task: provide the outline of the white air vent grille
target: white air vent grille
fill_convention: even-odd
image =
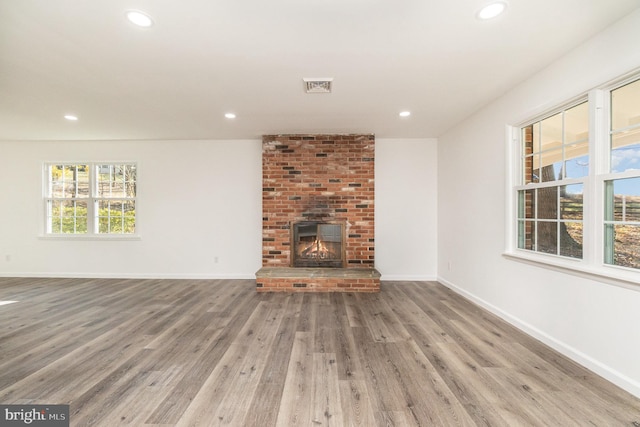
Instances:
[[[305,91],[308,93],[331,93],[332,89],[332,84],[333,78],[303,78],[305,86]]]

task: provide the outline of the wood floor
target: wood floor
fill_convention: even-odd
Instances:
[[[20,302],[0,306],[0,403],[70,404],[71,426],[210,426],[444,426],[448,425],[535,426],[640,426],[640,401],[439,285],[431,282],[383,282],[380,294],[256,294],[253,280],[212,280],[0,279],[0,299]]]

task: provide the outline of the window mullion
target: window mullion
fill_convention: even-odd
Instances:
[[[94,163],[90,163],[86,166],[89,168],[89,179],[90,195],[89,199],[87,203],[87,219],[88,223],[87,226],[89,234],[97,234],[96,224],[97,224],[95,201],[96,201],[97,190],[96,181],[97,167]]]
[[[610,265],[614,265],[614,222],[613,224],[614,216],[614,190],[613,181],[607,181],[602,183],[604,188],[604,217],[602,222],[603,226],[603,249],[601,253],[603,257],[603,262]]]
[[[607,154],[608,136],[607,125],[608,107],[605,101],[605,92],[601,90],[594,90],[589,93],[589,173],[586,184],[584,204],[584,223],[583,227],[584,239],[584,258],[588,265],[602,265],[603,255],[604,230],[603,225],[604,212],[602,208],[604,203],[604,184],[600,176],[608,168]]]

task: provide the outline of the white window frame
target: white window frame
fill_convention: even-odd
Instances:
[[[140,240],[140,215],[138,195],[139,193],[140,171],[140,166],[139,162],[129,160],[125,161],[85,161],[81,160],[75,161],[66,160],[62,161],[47,161],[42,164],[42,190],[40,224],[41,224],[39,236],[40,239],[55,240]],[[90,195],[82,199],[87,202],[87,233],[52,233],[48,231],[48,200],[53,199],[48,195],[49,177],[49,167],[59,165],[86,165],[90,168],[89,177]],[[136,196],[132,198],[125,198],[134,201],[135,205],[135,233],[98,233],[98,218],[95,206],[98,201],[106,199],[103,197],[99,197],[97,193],[97,179],[95,169],[101,165],[136,165]]]
[[[640,283],[640,270],[627,267],[606,264],[604,254],[605,241],[604,230],[605,180],[640,177],[640,170],[633,170],[617,173],[610,173],[610,151],[609,144],[611,107],[610,102],[610,92],[640,78],[637,72],[632,75],[614,81],[580,95],[553,109],[549,110],[513,125],[507,125],[505,131],[507,172],[506,187],[506,210],[505,257],[527,263],[637,290]],[[572,258],[532,251],[518,248],[518,191],[528,187],[522,184],[523,173],[521,151],[521,129],[531,124],[585,101],[589,101],[589,176],[576,180],[583,182],[583,259]],[[548,184],[562,185],[576,183],[575,179],[561,181],[556,181]]]

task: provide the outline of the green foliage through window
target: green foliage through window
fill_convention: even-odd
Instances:
[[[46,234],[135,234],[136,227],[137,165],[132,163],[122,164],[50,164],[46,166],[46,188],[45,192],[46,218]]]

